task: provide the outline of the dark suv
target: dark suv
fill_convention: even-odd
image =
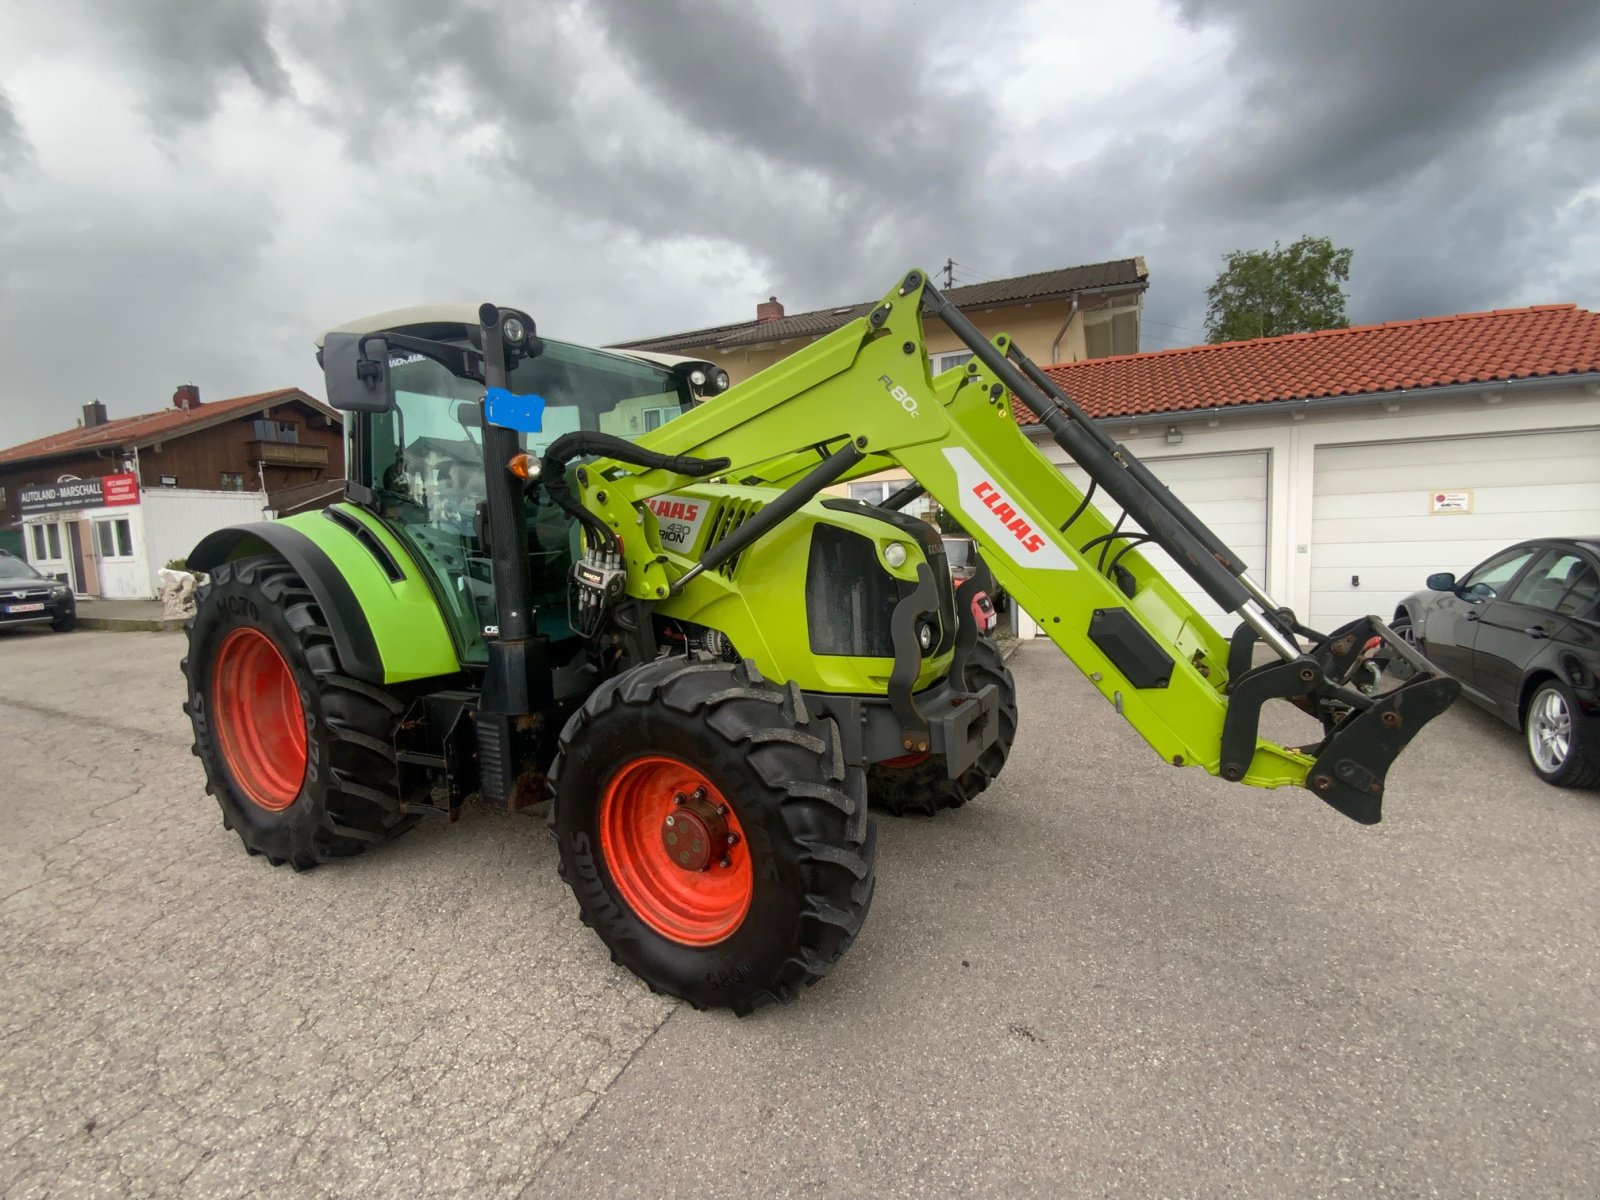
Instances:
[[[0,626],[43,624],[48,623],[55,631],[64,632],[76,627],[75,599],[71,588],[41,574],[30,564],[6,551],[0,551]]]

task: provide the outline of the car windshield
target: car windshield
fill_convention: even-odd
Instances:
[[[18,579],[35,580],[44,578],[33,567],[24,560],[9,556],[0,557],[0,579]]]

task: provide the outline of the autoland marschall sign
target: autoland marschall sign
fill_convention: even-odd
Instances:
[[[137,476],[130,472],[89,479],[72,480],[45,485],[28,485],[19,489],[20,512],[23,516],[95,507],[134,505],[139,503],[139,486]]]

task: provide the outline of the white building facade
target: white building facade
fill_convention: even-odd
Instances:
[[[1600,534],[1600,378],[1600,373],[1244,405],[1100,421],[1250,565],[1251,576],[1311,627],[1325,631],[1369,612],[1388,619],[1403,596],[1420,589],[1432,571],[1463,572],[1509,543],[1533,537]],[[1165,555],[1152,550],[1153,561],[1226,633],[1235,625]],[[1086,476],[1039,426],[1026,431],[1070,478],[1086,486]],[[1034,634],[1038,628],[1024,617],[1019,633]],[[1113,519],[1119,510],[1107,502],[1099,505]]]

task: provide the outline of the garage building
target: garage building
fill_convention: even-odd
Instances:
[[[1368,612],[1386,616],[1433,571],[1463,571],[1502,546],[1527,537],[1600,534],[1600,315],[1564,304],[1408,321],[1086,361],[1047,368],[1058,384],[1137,455],[1244,558],[1258,582],[1315,628],[1326,630]],[[1018,421],[1069,477],[1083,474],[1019,405]],[[1209,616],[1222,617],[1175,566],[1160,564]],[[1038,632],[1024,616],[1020,633]]]

